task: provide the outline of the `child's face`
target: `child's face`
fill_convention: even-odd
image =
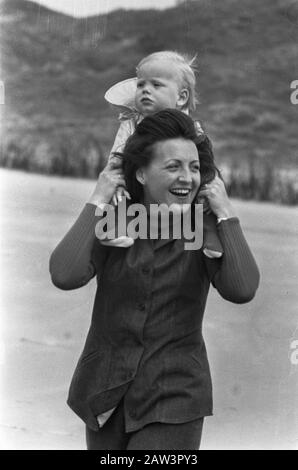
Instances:
[[[179,83],[179,72],[175,66],[171,61],[163,60],[150,60],[142,65],[139,69],[137,75],[137,89],[135,99],[135,104],[138,111],[145,116],[155,113],[166,108],[171,108],[175,109],[181,106],[181,87]]]

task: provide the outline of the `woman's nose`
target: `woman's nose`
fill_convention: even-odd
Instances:
[[[187,170],[183,170],[180,175],[179,174],[178,180],[182,182],[188,182],[186,183],[192,182],[192,176],[190,171],[186,169]]]

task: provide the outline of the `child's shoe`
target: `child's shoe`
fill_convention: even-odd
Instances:
[[[100,243],[103,245],[107,246],[120,247],[127,248],[134,244],[134,239],[130,237],[122,236],[119,237],[114,239],[108,239],[100,240]]]

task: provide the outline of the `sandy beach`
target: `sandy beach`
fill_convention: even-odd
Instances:
[[[95,291],[95,279],[81,289],[66,292],[57,289],[51,284],[48,268],[49,255],[82,209],[94,186],[94,181],[42,176],[16,171],[0,169],[1,223],[1,384],[0,449],[85,449],[84,424],[66,405],[67,391],[75,365],[81,351],[89,324]],[[208,301],[204,324],[204,332],[213,380],[214,398],[214,416],[205,419],[201,449],[298,449],[298,365],[292,362],[293,341],[298,339],[298,242],[298,219],[297,208],[261,203],[234,200],[235,206],[248,241],[254,253],[261,271],[261,285],[255,299],[247,305],[235,305],[223,300],[212,288]]]

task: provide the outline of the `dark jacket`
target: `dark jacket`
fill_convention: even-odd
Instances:
[[[75,224],[52,254],[50,268],[53,284],[62,289],[74,289],[86,284],[93,276],[97,276],[98,285],[89,333],[70,386],[68,404],[86,423],[91,429],[98,430],[96,416],[116,406],[124,396],[126,432],[134,431],[153,421],[173,423],[185,422],[196,418],[212,414],[212,386],[207,356],[202,331],[202,323],[210,282],[215,286],[223,298],[236,303],[247,302],[253,298],[259,282],[259,273],[253,257],[243,236],[238,218],[221,221],[218,232],[225,252],[221,260],[210,260],[203,255],[202,250],[185,251],[183,240],[138,240],[129,248],[115,248],[102,246],[93,234],[97,219],[94,214],[95,206],[87,203]]]

